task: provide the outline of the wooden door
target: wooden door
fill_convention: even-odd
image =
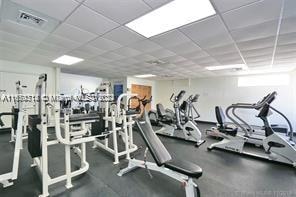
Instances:
[[[150,92],[152,92],[152,88],[151,86],[147,86],[143,85],[132,84],[131,90],[131,94],[132,93],[138,94],[138,97],[142,99],[142,98],[147,97],[145,98],[150,98],[152,93]],[[131,107],[137,107],[138,103],[136,100],[132,100],[131,105]],[[151,103],[150,103],[146,105],[146,111],[152,110],[151,109]]]

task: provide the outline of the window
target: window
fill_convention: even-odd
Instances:
[[[266,75],[248,76],[238,77],[238,87],[242,87],[259,86],[279,86],[288,85],[290,81],[290,76],[287,74],[279,74],[275,75]]]

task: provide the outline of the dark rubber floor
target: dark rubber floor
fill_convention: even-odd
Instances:
[[[161,139],[174,158],[175,157],[191,161],[202,167],[203,171],[203,176],[196,181],[203,197],[292,197],[296,196],[296,175],[295,170],[291,167],[272,163],[216,150],[208,152],[206,148],[210,144],[218,140],[206,137],[207,142],[198,148],[194,148],[193,144],[169,138],[161,137]],[[76,178],[73,182],[74,187],[68,191],[64,188],[65,183],[60,183],[50,187],[50,192],[51,196],[60,197],[96,197],[100,196],[105,197],[119,196],[126,197],[150,197],[165,196],[169,197],[178,196],[185,196],[184,190],[179,183],[169,178],[158,173],[152,172],[153,178],[151,179],[146,170],[140,169],[121,177],[116,175],[120,168],[125,167],[126,161],[122,158],[120,165],[113,165],[113,159],[111,155],[101,150],[94,150],[89,143],[87,150],[87,159],[90,164],[90,170],[85,174]],[[31,159],[25,145],[25,147],[21,153],[19,173],[19,177],[13,186],[3,189],[0,184],[0,197],[34,197],[39,195],[41,191],[41,184],[40,179],[34,168],[30,168]],[[0,174],[10,170],[12,162],[12,158],[13,144],[8,143],[9,138],[9,134],[0,134]],[[49,149],[50,153],[49,157],[50,175],[57,176],[62,174],[64,170],[64,163],[63,146],[60,145]],[[143,158],[144,144],[138,133],[135,131],[135,142],[141,149],[134,155],[138,158]],[[73,168],[79,166],[79,162],[73,154]],[[200,124],[199,127],[203,131],[212,125]]]

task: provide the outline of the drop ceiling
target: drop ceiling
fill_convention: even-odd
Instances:
[[[0,12],[0,59],[15,61],[46,66],[58,66],[50,62],[63,54],[74,56],[85,59],[85,61],[71,66],[61,66],[63,72],[113,78],[127,76],[145,74],[154,74],[160,77],[156,79],[169,78],[186,78],[230,75],[232,71],[206,71],[205,66],[215,66],[229,64],[239,64],[246,63],[250,69],[273,68],[289,67],[293,69],[296,65],[296,0],[210,0],[217,13],[210,17],[148,39],[131,30],[124,26],[127,23],[171,1],[171,0],[44,0],[10,0],[19,8],[31,10],[40,16],[46,16],[50,19],[58,21],[52,31],[46,31],[19,23],[4,16],[3,6],[8,0],[0,0],[2,6]],[[160,64],[151,64],[159,60],[166,63]]]

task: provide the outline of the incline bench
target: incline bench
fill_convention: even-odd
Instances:
[[[144,121],[136,120],[137,125],[141,134],[150,152],[156,163],[148,162],[134,159],[130,159],[127,167],[121,170],[118,174],[119,177],[137,168],[145,168],[151,170],[160,172],[174,179],[179,181],[184,184],[186,193],[186,197],[199,197],[200,193],[197,184],[193,183],[193,178],[198,179],[202,174],[202,169],[197,165],[188,161],[173,159],[153,130],[147,112],[144,112]]]

